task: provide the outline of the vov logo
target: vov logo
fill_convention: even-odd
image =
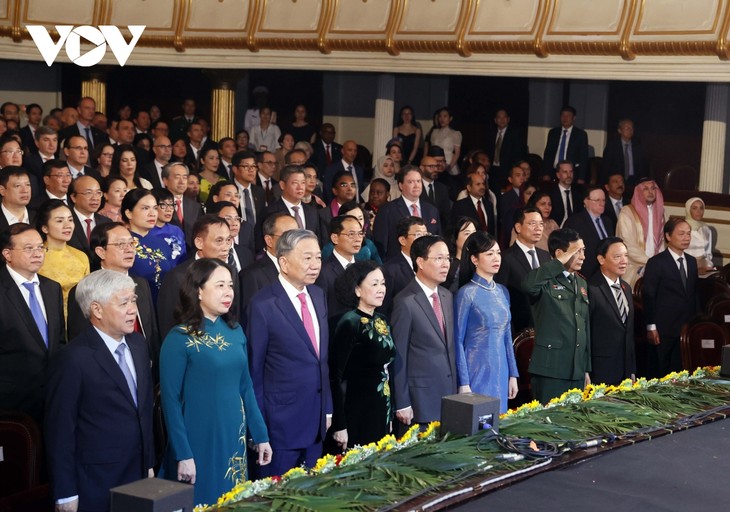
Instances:
[[[146,26],[132,25],[127,27],[132,36],[131,41],[127,43],[117,26],[103,26],[96,27],[85,25],[76,27],[69,25],[60,25],[54,26],[59,35],[59,41],[54,43],[46,27],[41,25],[28,25],[27,28],[46,63],[50,67],[54,62],[64,44],[67,56],[77,65],[83,67],[90,67],[100,62],[106,53],[107,44],[112,51],[120,66],[124,66],[142,34]],[[81,38],[96,46],[81,55]]]

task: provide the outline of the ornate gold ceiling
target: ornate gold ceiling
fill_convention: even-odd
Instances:
[[[0,57],[41,60],[25,26],[43,24],[54,34],[54,25],[147,25],[128,63],[204,67],[287,67],[319,69],[351,69],[549,76],[578,76],[587,70],[591,77],[648,77],[652,75],[681,76],[675,65],[689,65],[681,73],[700,73],[683,79],[698,80],[727,80],[730,76],[725,62],[730,56],[727,40],[730,23],[729,0],[121,0],[8,0],[0,6]]]

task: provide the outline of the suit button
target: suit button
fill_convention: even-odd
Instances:
[[[575,346],[580,347],[580,344],[579,343]]]
[[[547,347],[548,349],[552,348],[552,345],[549,344]]]
[[[558,299],[562,299],[562,295],[558,295]]]

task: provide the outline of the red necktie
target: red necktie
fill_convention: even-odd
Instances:
[[[487,231],[487,221],[484,210],[482,206],[482,201],[478,199],[477,204],[477,211],[481,225],[481,229],[484,231]]]
[[[306,331],[309,337],[317,357],[319,357],[319,348],[317,343],[314,325],[312,317],[308,307],[305,293],[301,293],[296,296],[300,299],[302,320]]]
[[[326,159],[327,165],[330,165],[332,162],[332,158],[329,144],[327,144],[325,145],[326,149]]]
[[[433,309],[438,323],[444,336],[446,335],[442,310],[438,294],[434,291],[431,296],[433,300]]]
[[[90,244],[91,228],[92,220],[90,219],[84,219],[86,224],[86,232],[87,240]]]
[[[415,203],[413,203],[411,207],[412,208],[413,216],[417,217],[421,217],[421,214],[417,204]]]
[[[177,216],[179,221],[182,226],[183,223],[183,216],[182,203],[182,199],[180,199],[177,203]]]

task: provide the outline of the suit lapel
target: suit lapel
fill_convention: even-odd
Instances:
[[[33,336],[33,338],[40,348],[45,351],[47,349],[33,317],[26,302],[17,286],[8,273],[4,268],[4,279],[6,288],[5,292],[8,298],[8,303],[13,304],[19,315],[25,323],[29,333]],[[48,318],[49,313],[47,309],[46,314]],[[49,337],[50,344],[50,336]]]
[[[414,281],[416,289],[415,300],[417,304],[421,307],[424,313],[429,320],[430,323],[442,342],[447,346],[447,341],[437,321],[435,313],[429,299],[418,284]],[[442,303],[442,313],[444,309]]]
[[[528,273],[533,270],[530,262],[528,261],[526,256],[522,249],[514,243],[511,250],[513,250],[516,256],[516,260],[526,273]]]
[[[93,357],[102,368],[122,392],[132,407],[136,407],[126,380],[118,364],[99,335],[94,327],[89,327],[90,336],[89,337],[89,344],[91,348],[95,350]],[[135,358],[135,368],[138,374],[138,381],[140,372],[137,365],[137,361]]]
[[[616,301],[614,292],[612,288],[605,279],[602,274],[600,277],[601,281],[599,287],[610,307],[620,322],[621,322],[621,315]]]

